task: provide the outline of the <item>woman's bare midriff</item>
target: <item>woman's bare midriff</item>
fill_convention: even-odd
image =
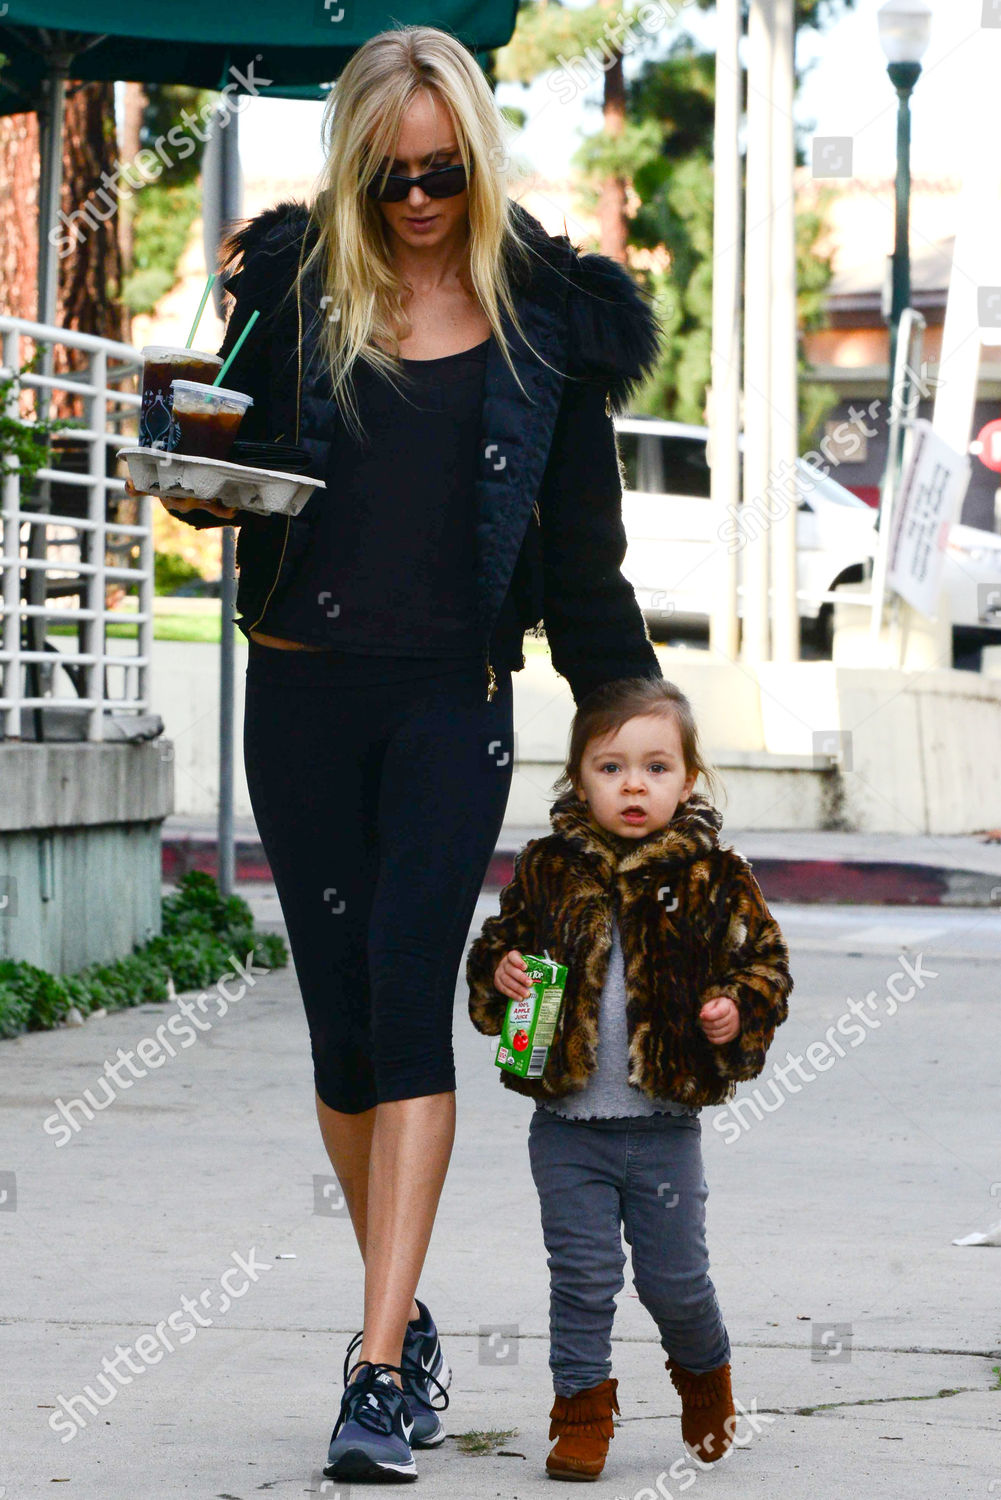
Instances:
[[[290,649],[320,651],[328,649],[323,646],[312,645],[284,638],[268,635],[261,632],[250,630],[249,637],[260,644],[281,649]]]

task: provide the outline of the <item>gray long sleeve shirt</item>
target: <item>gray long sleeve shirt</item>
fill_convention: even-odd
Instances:
[[[599,1003],[599,1032],[596,1066],[583,1089],[553,1100],[537,1100],[537,1105],[571,1119],[616,1118],[664,1113],[697,1115],[700,1108],[687,1106],[666,1098],[652,1098],[628,1083],[628,1035],[626,1019],[626,996],[624,963],[618,926],[613,920],[612,943],[607,972]]]

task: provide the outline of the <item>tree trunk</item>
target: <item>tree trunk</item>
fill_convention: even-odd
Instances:
[[[123,320],[119,293],[123,271],[118,230],[120,199],[113,189],[103,186],[101,172],[113,173],[117,151],[113,82],[93,82],[78,88],[67,98],[61,207],[68,216],[86,204],[93,227],[83,224],[84,237],[63,260],[60,270],[59,319],[61,326],[114,339],[123,337]]]
[[[126,342],[127,330],[119,295],[122,267],[117,228],[118,198],[107,188],[103,199],[94,194],[102,186],[101,171],[113,172],[117,153],[113,82],[67,83],[60,208],[68,216],[89,201],[92,226],[82,223],[83,237],[60,261],[56,309],[56,325]],[[37,317],[39,142],[37,117],[31,113],[0,118],[0,180],[12,187],[0,202],[0,304],[7,315],[33,320]],[[58,393],[53,400],[54,414],[65,417],[80,415],[78,399]],[[66,349],[56,347],[55,372],[64,373],[86,362],[77,352],[68,363]],[[31,351],[21,350],[22,363]]]
[[[37,295],[38,129],[37,116],[31,112],[0,117],[0,180],[6,187],[0,198],[0,311],[7,316],[32,320],[37,316]]]
[[[622,264],[626,263],[626,248],[628,241],[627,214],[627,184],[622,176],[613,176],[606,179],[602,185],[598,208],[601,252]],[[626,99],[622,57],[619,53],[613,62],[605,71],[603,114],[605,132],[611,137],[622,136],[626,121]]]
[[[141,83],[127,82],[124,86],[124,108],[120,146],[122,162],[129,163],[134,161],[140,149],[141,141],[140,131],[147,98],[146,90]],[[123,199],[119,213],[119,243],[123,276],[129,274],[134,268],[134,221],[136,201],[134,197]],[[131,343],[131,314],[123,307],[123,325],[125,341]]]

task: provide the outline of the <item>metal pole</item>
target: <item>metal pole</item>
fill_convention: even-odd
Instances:
[[[889,335],[887,412],[892,410],[895,378],[896,354],[901,316],[911,301],[909,240],[910,158],[910,96],[921,72],[921,64],[900,62],[888,64],[888,73],[898,95],[895,203],[895,240],[892,261],[892,288]],[[901,461],[901,445],[899,440],[890,443],[888,435],[884,490],[891,474],[898,475]],[[882,502],[876,523],[878,529],[885,523]]]
[[[769,557],[768,519],[765,509],[771,474],[771,430],[770,407],[771,375],[772,233],[773,222],[771,60],[772,56],[775,0],[751,0],[748,27],[747,171],[745,253],[744,456],[742,521],[743,603],[742,657],[746,661],[767,660],[769,652],[768,577]]]
[[[235,535],[233,526],[226,525],[222,527],[220,683],[219,721],[219,799],[217,833],[218,851],[218,885],[224,897],[232,894],[235,870],[234,829],[234,720],[235,650],[233,626],[236,592],[235,567]],[[241,213],[242,188],[240,174],[238,125],[239,114],[227,110],[228,121],[223,127],[215,120],[214,128],[219,134],[217,145],[221,153],[219,180],[221,223],[235,220]]]
[[[797,492],[795,468],[798,451],[798,412],[794,172],[795,156],[793,111],[794,97],[794,0],[775,0],[775,25],[772,64],[773,201],[772,228],[772,284],[773,288],[771,352],[771,441],[772,501],[768,510],[770,544],[772,659],[792,663],[799,659],[799,612],[797,594]]]
[[[740,428],[741,278],[741,164],[739,146],[739,125],[741,105],[741,72],[739,54],[741,27],[740,0],[718,0],[715,75],[715,120],[711,387],[709,401],[711,499],[716,515],[739,503],[740,485],[739,432]],[[710,615],[710,648],[734,660],[740,647],[737,607],[738,552],[728,545],[722,566],[721,588],[714,589]]]
[[[56,226],[60,205],[62,174],[62,154],[65,118],[65,85],[73,53],[57,52],[51,55],[48,74],[43,86],[43,103],[39,110],[40,146],[39,218],[38,227],[38,323],[49,326],[55,326],[58,288],[58,255],[48,236]],[[51,375],[52,346],[47,346],[43,355],[49,362],[48,368],[39,368],[39,373]]]
[[[42,86],[42,102],[39,109],[39,192],[37,321],[44,326],[56,326],[59,279],[59,256],[49,236],[56,227],[61,199],[66,81],[74,53],[58,48],[48,56],[48,72]],[[28,571],[26,594],[29,605],[39,608],[47,602],[45,571],[38,568]],[[27,554],[32,559],[45,558],[47,551],[47,529],[43,524],[30,523]],[[30,650],[44,650],[46,617],[29,614],[25,625]],[[48,338],[42,341],[36,373],[50,379],[54,370],[54,345]],[[39,480],[35,489],[34,508],[41,513],[51,510],[51,480]],[[47,385],[36,388],[36,406],[39,419],[51,416],[52,388]],[[34,716],[37,738],[43,739],[44,715],[39,709]],[[99,732],[92,712],[88,738],[97,738]],[[41,693],[42,672],[32,667],[37,689]],[[81,538],[81,554],[90,544],[90,538]],[[84,629],[82,639],[88,638],[89,626]]]
[[[107,517],[106,447],[103,439],[107,429],[107,392],[108,370],[106,349],[100,348],[92,352],[90,358],[90,379],[96,391],[87,401],[90,429],[94,435],[88,442],[88,517],[95,525],[81,538],[81,554],[95,569],[87,578],[86,591],[87,608],[95,612],[85,623],[83,632],[84,650],[95,658],[84,670],[88,696],[94,701],[89,713],[88,740],[103,741],[106,682],[107,637],[105,564],[107,547],[106,521]]]
[[[234,658],[233,617],[235,602],[235,546],[232,526],[222,527],[221,636],[220,663],[220,725],[219,748],[220,768],[218,826],[218,884],[224,897],[232,894],[235,863],[234,850],[233,792],[234,716],[235,666]]]
[[[5,609],[0,624],[0,636],[5,653],[3,671],[3,696],[10,700],[10,706],[0,709],[0,720],[6,740],[20,740],[22,731],[20,701],[21,695],[21,627],[20,512],[20,468],[18,460],[11,454],[0,478],[0,498],[2,502],[0,533],[4,555],[12,560],[0,567],[0,590]],[[19,368],[19,335],[15,328],[2,334],[2,352],[4,365],[12,372]],[[7,392],[4,415],[14,420],[19,416],[19,390],[16,381]]]

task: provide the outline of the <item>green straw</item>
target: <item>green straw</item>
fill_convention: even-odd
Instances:
[[[217,274],[212,272],[209,277],[196,313],[185,347],[189,349],[192,347],[199,322]]]
[[[237,354],[259,315],[259,309],[254,309],[249,318],[246,325],[238,338],[225,362],[212,382],[212,386],[219,386],[234,358]]]

